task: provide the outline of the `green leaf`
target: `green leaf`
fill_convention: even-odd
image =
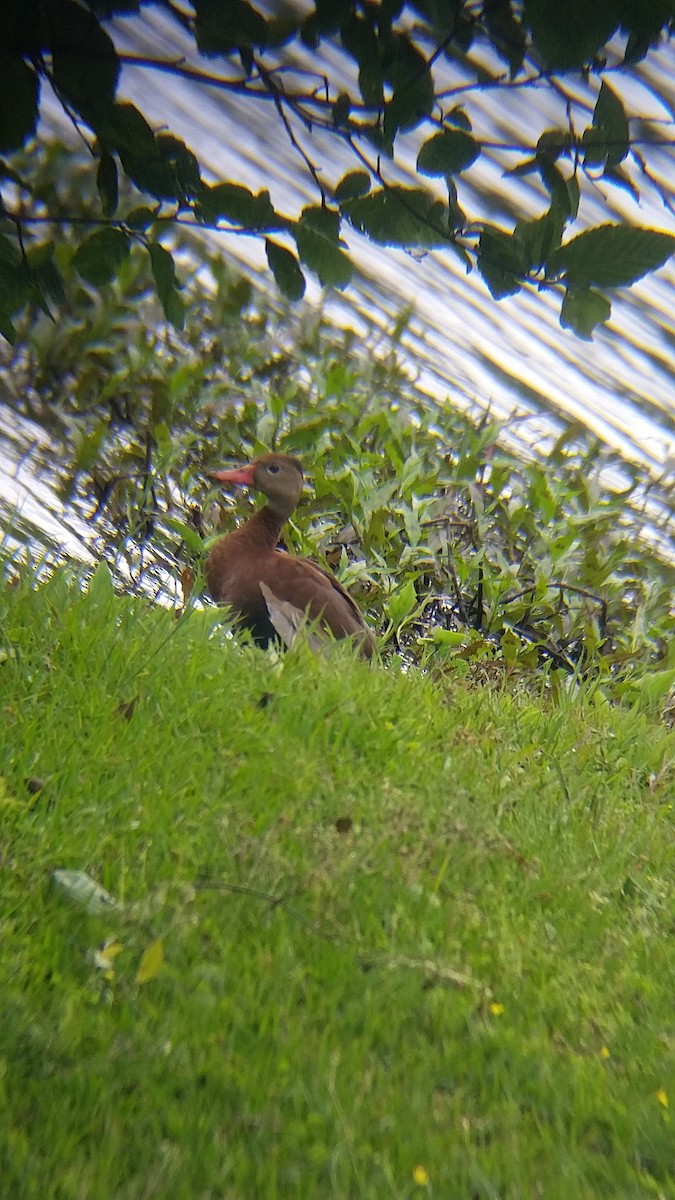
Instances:
[[[459,129],[451,130],[446,129],[434,135],[422,145],[417,158],[417,170],[429,176],[446,176],[461,172],[471,165],[480,154],[480,148],[472,136]]]
[[[334,197],[336,201],[343,201],[367,194],[371,186],[371,178],[367,171],[359,170],[355,170],[346,174],[337,185],[334,192]]]
[[[100,25],[91,9],[70,0],[52,0],[45,6],[52,57],[52,76],[57,92],[65,97],[93,128],[97,128],[99,120],[103,119],[113,104],[120,71],[120,63],[112,40]]]
[[[92,603],[98,606],[106,606],[114,597],[114,588],[113,581],[109,566],[105,560],[100,560],[88,581],[87,594]],[[102,426],[104,435],[106,428]]]
[[[484,5],[484,19],[492,44],[499,55],[507,62],[511,79],[515,78],[523,64],[526,47],[526,34],[520,21],[513,15],[510,0],[496,0],[496,2]]]
[[[585,130],[582,138],[585,149],[584,162],[586,166],[601,165],[616,167],[627,155],[630,143],[629,125],[622,103],[610,87],[603,80],[595,107],[592,126]]]
[[[523,244],[516,237],[492,226],[485,225],[480,238],[477,257],[477,266],[493,297],[499,299],[519,291],[521,286],[520,277],[527,274],[528,264]]]
[[[392,186],[385,189],[377,189],[369,195],[344,202],[341,207],[351,224],[379,244],[404,247],[419,246],[428,248],[436,246],[447,247],[451,244],[448,228],[448,211],[446,206],[425,190],[398,186]]]
[[[392,143],[397,131],[413,129],[431,113],[435,101],[433,79],[425,57],[405,34],[393,34],[385,41],[381,58],[384,77],[393,88],[392,99],[385,105],[384,124],[385,138]]]
[[[382,69],[380,61],[380,47],[371,21],[354,13],[349,15],[341,27],[341,41],[346,52],[354,58],[358,65],[359,88],[364,104],[370,107],[379,108],[384,98]]]
[[[540,218],[530,221],[518,221],[514,231],[514,237],[521,244],[528,271],[533,268],[537,269],[543,265],[553,250],[560,245],[565,223],[559,212],[552,208]]]
[[[96,232],[80,244],[73,257],[72,264],[79,274],[90,283],[97,287],[110,283],[129,254],[129,239],[123,231],[116,228],[106,228]]]
[[[200,168],[197,158],[181,139],[166,133],[156,135],[155,142],[159,157],[165,166],[169,168],[175,182],[175,194],[177,199],[183,202],[194,198],[200,190],[201,184]]]
[[[124,224],[134,230],[145,231],[151,226],[157,215],[155,211],[146,206],[138,206],[131,210],[124,218]]]
[[[472,131],[472,124],[464,108],[458,105],[453,107],[445,116],[445,122],[450,124],[468,133]]]
[[[164,963],[164,953],[163,942],[160,938],[147,944],[140,961],[135,978],[136,985],[143,985],[155,979],[161,970]]]
[[[337,127],[346,125],[351,111],[352,105],[351,99],[348,93],[341,91],[332,106],[332,114],[334,123]]]
[[[198,178],[198,167],[194,158],[181,141],[168,135],[161,135],[158,139],[143,115],[131,103],[120,103],[113,106],[98,127],[99,140],[107,151],[118,153],[125,173],[139,189],[161,200],[184,202],[186,190],[176,169],[177,146],[183,151],[182,168],[190,179],[195,168]]]
[[[73,473],[74,475],[84,471],[89,471],[97,463],[108,429],[106,421],[99,421],[92,430],[80,433],[75,439]],[[96,580],[103,576],[108,569],[104,563],[100,563],[91,579]]]
[[[1,332],[12,344],[14,339],[14,328],[10,318],[22,309],[31,297],[31,290],[29,273],[24,264],[18,259],[14,262],[4,259],[0,260],[0,312],[2,319]]]
[[[322,285],[343,288],[350,282],[353,272],[353,263],[340,247],[339,242],[340,213],[325,207],[305,207],[292,231],[295,239],[300,259],[317,275]]]
[[[263,17],[249,4],[242,0],[227,0],[227,4],[220,0],[194,0],[194,7],[196,15],[195,30],[198,47],[203,54],[230,54],[235,50],[243,48],[264,48],[267,43],[267,26]]]
[[[269,192],[265,190],[256,195],[246,187],[232,183],[224,183],[211,187],[203,184],[199,194],[198,210],[200,218],[209,223],[214,223],[221,219],[225,219],[246,229],[263,230],[284,228],[286,223],[275,211],[270,200]]]
[[[565,177],[556,165],[540,158],[538,165],[541,178],[551,197],[552,206],[556,209],[565,220],[575,217],[578,211],[580,196],[580,189],[575,174]]]
[[[141,158],[147,155],[154,156],[156,152],[155,137],[153,130],[141,112],[130,102],[118,102],[110,109],[97,132],[100,140],[108,150]]]
[[[398,629],[410,615],[417,605],[417,596],[414,582],[410,579],[404,584],[395,590],[387,600],[386,607],[386,616],[392,624],[394,631]]]
[[[97,187],[104,216],[112,217],[117,207],[119,195],[118,188],[117,167],[113,156],[104,151],[99,161],[97,172]]]
[[[606,224],[582,233],[553,253],[547,262],[547,274],[551,277],[563,275],[570,284],[583,287],[592,285],[617,287],[629,285],[663,264],[675,251],[675,237],[653,229],[614,224]]]
[[[33,247],[27,252],[28,278],[33,297],[46,313],[50,314],[49,303],[62,304],[66,301],[65,285],[61,274],[54,260],[56,247],[54,243],[44,243]]]
[[[4,55],[0,61],[0,152],[9,152],[20,148],[30,138],[34,135],[37,123],[40,91],[39,79],[34,70],[21,58]]]
[[[172,256],[163,246],[155,242],[149,244],[147,248],[149,253],[156,290],[166,318],[176,329],[182,329],[184,325],[185,308],[178,290],[174,261]]]
[[[305,291],[305,280],[295,255],[289,250],[275,242],[265,238],[265,246],[268,263],[272,271],[279,290],[292,301],[300,300],[303,296]]]
[[[569,153],[574,143],[573,136],[569,130],[553,128],[544,131],[538,138],[536,150],[537,159],[549,162],[554,162],[563,155]]]
[[[524,0],[524,21],[530,30],[545,67],[561,70],[581,67],[590,62],[611,37],[619,25],[619,7],[614,0],[565,0],[565,4],[557,0]]]
[[[611,304],[605,297],[591,289],[566,290],[561,310],[560,323],[563,328],[571,328],[580,337],[586,340],[590,339],[595,328],[609,319],[611,312]]]

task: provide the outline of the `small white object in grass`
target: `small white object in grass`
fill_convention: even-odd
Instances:
[[[69,898],[84,908],[86,912],[93,915],[115,910],[120,910],[121,906],[111,895],[84,872],[64,869],[57,869],[52,872],[52,880]]]

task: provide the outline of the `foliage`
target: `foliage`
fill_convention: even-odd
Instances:
[[[607,222],[567,237],[577,222],[582,196],[603,186],[626,189],[636,198],[657,184],[645,154],[665,140],[629,106],[631,80],[642,61],[672,28],[673,10],[667,0],[637,5],[620,0],[562,5],[545,0],[453,0],[445,4],[386,1],[378,5],[347,0],[265,15],[246,0],[196,0],[191,11],[174,4],[160,4],[168,28],[193,44],[196,65],[186,65],[182,50],[163,58],[130,56],[117,50],[115,36],[121,17],[144,18],[140,0],[46,0],[38,6],[7,0],[3,12],[4,41],[0,130],[2,217],[0,232],[0,334],[13,341],[15,318],[32,301],[50,310],[65,301],[62,269],[55,248],[75,236],[74,266],[88,283],[101,288],[122,269],[132,245],[148,254],[165,317],[180,329],[186,313],[166,238],[183,222],[264,239],[269,264],[279,289],[291,300],[302,298],[307,270],[325,286],[347,287],[354,267],[341,235],[351,226],[380,244],[418,251],[449,249],[469,268],[475,265],[496,300],[530,286],[561,294],[561,323],[585,338],[610,315],[610,294],[662,265],[674,251],[675,239],[665,231]],[[123,66],[128,59],[148,71],[170,72],[269,110],[317,196],[298,213],[280,212],[267,191],[255,193],[238,181],[207,183],[195,153],[169,130],[154,130],[136,106],[124,98]],[[85,231],[77,204],[59,213],[40,204],[28,158],[18,170],[15,155],[35,137],[46,90],[51,91],[88,146],[100,199],[93,232]],[[544,88],[557,97],[562,124],[537,130],[531,145],[498,144],[473,129],[483,90],[503,92],[504,106],[519,88]],[[478,159],[497,163],[504,176],[506,222],[501,226],[463,209],[459,199]],[[354,162],[340,180],[314,163],[312,133],[335,140]],[[538,180],[545,198],[540,216],[525,220],[507,186],[526,174]],[[351,82],[339,85],[316,71],[310,55],[323,47],[339,47]],[[418,184],[402,187],[397,164],[416,158]]]
[[[299,455],[309,478],[309,493],[287,531],[293,550],[322,558],[352,590],[380,634],[382,645],[432,666],[466,661],[510,674],[547,667],[596,672],[622,682],[647,668],[673,672],[672,566],[660,559],[643,533],[654,528],[655,512],[630,469],[612,458],[578,426],[563,430],[544,461],[525,461],[507,448],[508,430],[484,417],[477,425],[447,405],[437,406],[402,372],[394,348],[406,315],[385,339],[374,330],[364,343],[353,331],[331,329],[317,313],[298,316],[282,303],[276,307],[216,258],[186,282],[183,293],[196,319],[180,333],[159,321],[147,256],[137,247],[126,258],[115,281],[103,289],[85,282],[64,251],[58,251],[70,319],[55,324],[44,314],[26,316],[11,363],[17,405],[50,427],[62,468],[62,491],[89,519],[122,588],[162,595],[174,604],[201,593],[200,565],[210,538],[253,510],[253,496],[225,497],[204,482],[204,471],[275,448]],[[43,165],[44,180],[63,178],[56,149]]]
[[[558,1199],[672,1195],[672,1019],[673,735],[641,710],[611,707],[593,687],[532,700],[521,691],[469,688],[459,680],[367,668],[337,644],[327,658],[292,652],[281,662],[226,638],[213,611],[176,617],[142,597],[118,597],[103,566],[84,592],[72,571],[59,571],[42,587],[26,569],[0,588],[0,799],[3,862],[0,1051],[3,1103],[0,1149],[5,1196],[91,1200],[206,1197],[407,1199],[420,1195]]]

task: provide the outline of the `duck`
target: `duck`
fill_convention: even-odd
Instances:
[[[361,657],[371,659],[375,650],[375,639],[355,601],[331,573],[310,559],[293,555],[278,546],[282,528],[299,504],[304,482],[303,470],[299,459],[283,453],[267,453],[243,467],[206,472],[209,478],[221,484],[239,484],[262,493],[266,502],[252,517],[234,531],[217,539],[204,561],[207,589],[213,601],[230,606],[237,624],[248,629],[259,646],[266,647],[275,641],[290,645],[306,619],[314,628],[309,634],[310,644],[316,647],[328,637],[353,639]]]

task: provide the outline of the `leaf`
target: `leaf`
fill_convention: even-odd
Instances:
[[[431,194],[421,189],[411,188],[396,185],[376,190],[367,196],[344,202],[341,207],[351,224],[379,244],[405,247],[420,246],[429,248],[433,246],[447,247],[452,243],[448,233],[448,208]]]
[[[155,142],[159,157],[164,165],[169,169],[174,181],[174,190],[177,199],[182,202],[195,198],[201,187],[200,167],[197,158],[181,139],[166,133],[156,135]]]
[[[157,198],[182,202],[186,192],[176,171],[176,146],[182,147],[187,160],[186,171],[192,171],[196,160],[182,143],[169,135],[161,135],[157,138],[145,118],[132,103],[119,103],[114,105],[99,124],[97,131],[101,144],[110,152],[117,152],[125,172],[138,188]]]
[[[109,566],[105,560],[101,560],[97,565],[88,582],[87,594],[91,602],[97,606],[106,606],[114,596],[114,590],[113,581]]]
[[[336,187],[334,193],[334,197],[336,201],[343,201],[367,194],[371,186],[371,178],[367,171],[359,170],[355,170],[345,174]]]
[[[545,67],[556,69],[569,69],[586,65],[608,41],[619,25],[619,6],[611,0],[594,0],[589,5],[588,0],[565,0],[565,4],[557,0],[524,0],[524,21],[530,30]]]
[[[100,25],[91,9],[69,0],[51,0],[45,7],[52,58],[52,76],[57,93],[64,96],[94,129],[113,104],[120,71],[120,63],[112,40]]]
[[[334,124],[339,127],[347,124],[352,106],[351,98],[347,92],[341,91],[332,106],[332,115]]]
[[[566,291],[563,301],[561,310],[560,323],[563,328],[571,328],[581,339],[590,340],[594,329],[607,320],[611,314],[611,304],[605,297],[589,288],[580,290],[572,289]]]
[[[183,329],[185,311],[183,301],[179,294],[173,257],[164,247],[155,242],[149,244],[147,248],[149,253],[156,290],[166,318],[178,330]]]
[[[417,604],[417,596],[414,583],[410,578],[405,584],[398,588],[388,598],[386,604],[386,615],[393,627],[394,631],[398,629],[414,610]]]
[[[480,154],[480,147],[472,136],[459,129],[451,130],[446,129],[434,135],[422,145],[417,158],[417,170],[429,176],[446,176],[461,172],[471,165]]]
[[[124,224],[131,229],[136,230],[143,231],[147,230],[154,221],[157,213],[146,206],[140,206],[131,210],[124,218]]]
[[[358,74],[359,88],[364,104],[369,107],[379,108],[384,99],[382,69],[380,59],[380,48],[371,20],[367,20],[359,14],[353,13],[343,23],[340,30],[342,45],[346,52],[354,58],[358,65]]]
[[[499,299],[519,291],[521,286],[519,278],[527,273],[527,263],[523,245],[515,236],[491,226],[485,226],[481,235],[478,248],[477,266],[493,297]]]
[[[119,102],[114,105],[106,115],[105,120],[97,131],[100,140],[108,149],[117,151],[120,155],[125,154],[140,157],[156,154],[155,137],[154,132],[141,112],[130,102]]]
[[[391,34],[386,40],[381,33],[379,42],[383,43],[381,57],[383,76],[393,88],[392,99],[385,105],[384,122],[385,139],[391,143],[399,130],[408,130],[416,127],[432,110],[435,101],[433,79],[425,57],[405,34]]]
[[[50,301],[56,304],[63,304],[66,299],[66,294],[64,280],[54,260],[55,254],[55,244],[50,242],[31,247],[26,256],[28,271],[28,281],[33,299],[48,313]]]
[[[293,253],[284,247],[269,239],[265,239],[265,246],[268,263],[272,271],[279,290],[292,301],[300,300],[303,296],[305,291],[305,280],[297,259]]]
[[[580,192],[579,184],[574,173],[566,178],[554,163],[540,157],[538,161],[538,168],[543,182],[551,197],[552,207],[555,207],[563,218],[575,217],[578,211]]]
[[[286,224],[275,211],[271,203],[269,193],[266,189],[256,195],[245,186],[228,182],[211,187],[204,185],[200,191],[198,208],[201,219],[214,223],[223,218],[246,229],[258,230],[279,229],[284,228]]]
[[[169,516],[165,516],[163,521],[167,528],[171,529],[178,534],[188,550],[199,555],[203,554],[204,544],[203,539],[194,527],[176,518]]]
[[[157,977],[165,962],[163,942],[160,938],[147,945],[142,955],[135,978],[135,984],[141,986],[151,981]]]
[[[616,224],[606,224],[582,233],[553,253],[547,261],[547,276],[554,277],[563,275],[569,284],[584,286],[589,285],[616,287],[629,285],[663,264],[675,252],[675,237],[653,229]]]
[[[592,125],[584,131],[582,139],[585,149],[584,160],[585,166],[602,165],[616,167],[627,155],[630,144],[629,125],[622,103],[610,87],[603,80],[595,107]]]
[[[40,83],[37,75],[24,60],[18,57],[3,55],[0,73],[0,152],[9,152],[19,149],[30,138],[34,135],[37,123],[40,91]]]
[[[196,15],[195,28],[197,43],[201,52],[205,54],[229,54],[234,50],[242,48],[264,48],[267,43],[267,26],[263,17],[249,4],[242,0],[227,0],[227,4],[221,0],[194,0],[194,7]]]
[[[514,231],[514,237],[521,244],[528,272],[531,268],[538,269],[545,263],[548,257],[560,244],[564,228],[564,221],[561,215],[556,210],[552,208],[540,218],[530,221],[518,221]]]
[[[99,161],[97,172],[97,188],[104,216],[112,217],[117,207],[119,195],[118,186],[117,167],[113,156],[104,151]]]
[[[96,232],[79,245],[72,259],[72,265],[85,280],[97,287],[103,286],[112,280],[129,254],[129,241],[127,236],[122,230],[115,228],[105,228]]]
[[[52,872],[51,876],[53,883],[73,901],[85,909],[86,913],[94,915],[121,909],[119,904],[106,890],[101,887],[88,875],[81,871],[57,869]]]
[[[450,124],[468,133],[472,131],[472,124],[464,108],[458,105],[452,108],[445,116],[445,121]]]
[[[340,213],[325,207],[305,207],[293,229],[293,233],[301,261],[316,273],[322,285],[343,288],[350,282],[353,272],[353,264],[347,255],[340,249],[339,242]]]
[[[492,44],[497,52],[509,65],[510,78],[514,79],[522,67],[526,48],[526,34],[520,21],[513,14],[510,0],[499,0],[483,7],[484,19]]]

